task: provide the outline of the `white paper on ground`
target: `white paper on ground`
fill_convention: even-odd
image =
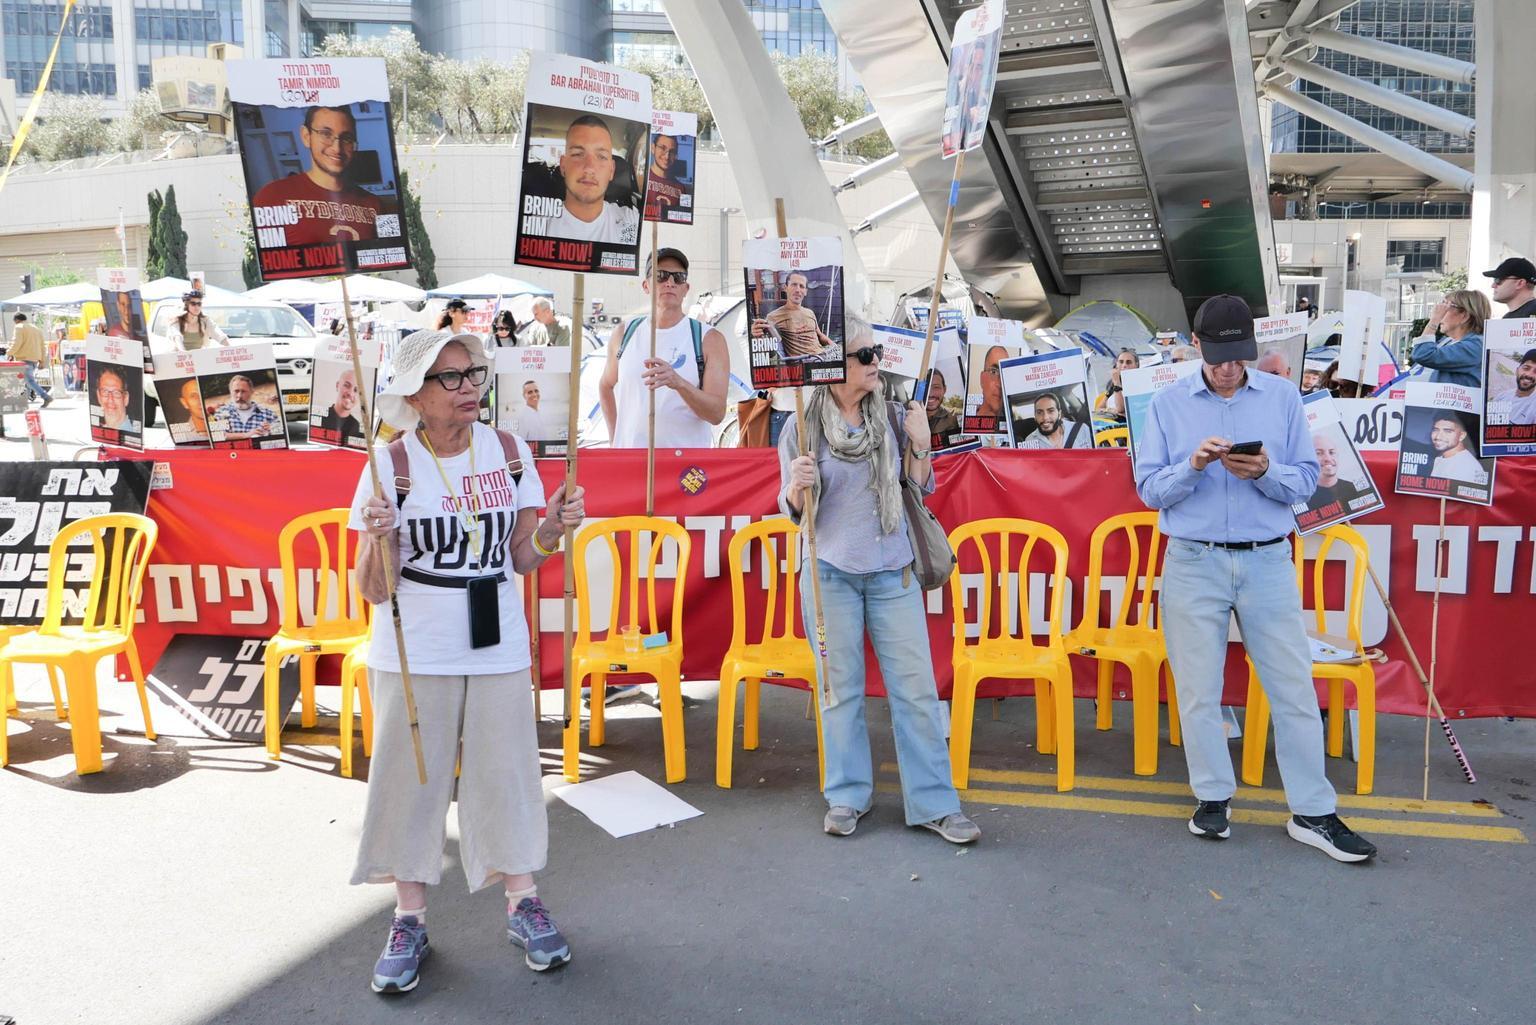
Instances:
[[[616,838],[623,837],[700,816],[703,812],[677,797],[673,793],[635,771],[628,771],[580,783],[563,785],[552,789],[555,795]]]

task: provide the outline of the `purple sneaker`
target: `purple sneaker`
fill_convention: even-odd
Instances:
[[[524,897],[508,915],[507,935],[511,942],[525,949],[527,966],[534,971],[543,971],[571,961],[570,947],[539,897]]]
[[[402,993],[414,989],[419,981],[419,968],[430,952],[425,924],[413,916],[396,916],[392,919],[388,941],[375,966],[371,987],[376,993]]]

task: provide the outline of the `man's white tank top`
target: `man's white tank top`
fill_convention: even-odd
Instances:
[[[649,393],[641,378],[650,348],[649,317],[641,317],[620,359],[617,385],[615,391],[616,413],[614,436],[611,443],[613,448],[646,448],[648,432]],[[660,448],[713,448],[715,426],[699,418],[676,391],[670,388],[656,389],[656,445]],[[670,363],[685,382],[697,386],[702,377],[695,357],[692,330],[689,318],[685,317],[671,328],[658,328],[656,335],[657,358]]]

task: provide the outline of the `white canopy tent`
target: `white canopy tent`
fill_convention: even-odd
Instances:
[[[427,291],[425,295],[434,298],[496,299],[525,295],[553,297],[554,293],[549,289],[523,280],[496,274],[484,274],[473,278],[441,286]]]
[[[100,288],[91,282],[76,282],[68,284],[54,286],[20,294],[0,302],[0,306],[15,308],[36,308],[77,307],[88,301],[100,301]]]

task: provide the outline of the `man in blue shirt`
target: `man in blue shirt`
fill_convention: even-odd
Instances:
[[[1177,696],[1191,785],[1199,804],[1188,825],[1194,835],[1219,840],[1230,836],[1229,807],[1236,783],[1220,711],[1230,623],[1233,615],[1272,707],[1278,760],[1292,816],[1287,825],[1289,835],[1341,861],[1358,862],[1374,857],[1375,847],[1344,826],[1336,814],[1336,795],[1325,774],[1322,725],[1310,670],[1310,656],[1289,539],[1294,526],[1290,505],[1310,498],[1320,474],[1299,393],[1290,382],[1243,365],[1258,358],[1251,311],[1243,299],[1225,294],[1208,299],[1195,314],[1193,340],[1203,360],[1201,371],[1172,384],[1152,398],[1137,452],[1138,493],[1148,506],[1160,511],[1160,528],[1168,538],[1161,588],[1161,615]]]

